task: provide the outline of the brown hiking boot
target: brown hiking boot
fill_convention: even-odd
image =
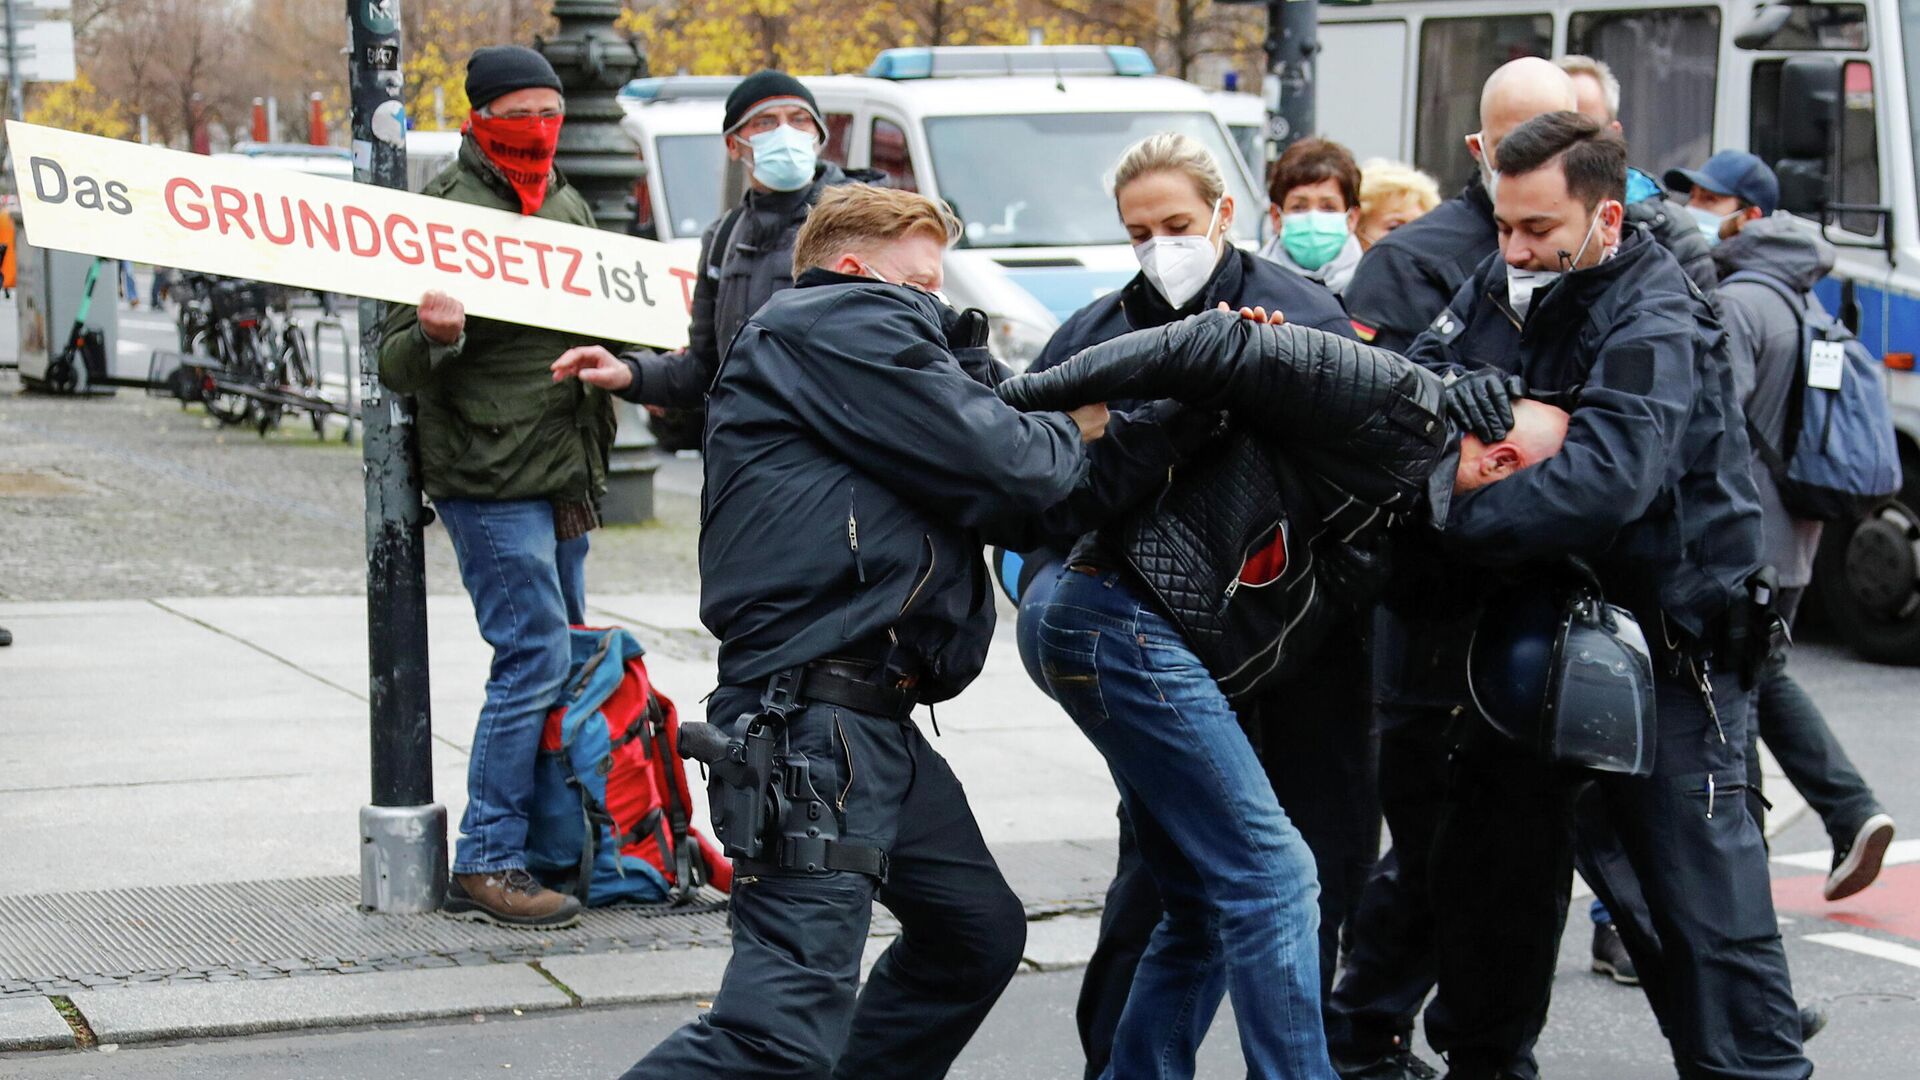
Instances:
[[[504,926],[557,929],[572,926],[580,920],[582,907],[577,898],[545,888],[523,868],[483,873],[453,875],[442,911],[451,916]]]

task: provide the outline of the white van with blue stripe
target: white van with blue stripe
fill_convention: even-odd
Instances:
[[[1817,292],[1884,364],[1904,474],[1903,493],[1856,524],[1828,527],[1816,571],[1817,609],[1863,656],[1893,662],[1920,663],[1920,376],[1913,368],[1920,345],[1920,183],[1916,183],[1916,123],[1919,117],[1920,0],[1795,3],[1714,2],[1653,7],[1640,0],[1382,0],[1365,5],[1321,4],[1317,107],[1321,133],[1347,144],[1359,159],[1381,156],[1414,162],[1454,191],[1466,183],[1474,167],[1461,138],[1476,129],[1480,86],[1497,66],[1519,56],[1589,55],[1608,63],[1622,85],[1620,118],[1636,165],[1657,177],[1675,166],[1696,167],[1718,149],[1748,149],[1771,164],[1782,180],[1782,202],[1841,249],[1838,264]]]

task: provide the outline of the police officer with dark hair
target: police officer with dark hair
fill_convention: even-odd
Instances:
[[[1463,721],[1447,810],[1438,826],[1432,870],[1439,964],[1439,1008],[1429,1013],[1428,1034],[1458,1080],[1524,1075],[1513,1064],[1544,1013],[1556,960],[1573,848],[1571,795],[1580,779],[1595,778],[1605,812],[1638,878],[1667,962],[1645,988],[1682,1075],[1802,1079],[1810,1074],[1771,901],[1763,837],[1745,803],[1754,617],[1750,591],[1759,563],[1760,520],[1745,430],[1713,311],[1670,254],[1639,227],[1623,227],[1627,151],[1620,137],[1577,113],[1560,111],[1526,122],[1500,143],[1494,211],[1502,244],[1410,350],[1411,358],[1450,377],[1449,409],[1484,439],[1505,433],[1516,387],[1563,395],[1573,414],[1561,454],[1498,485],[1461,496],[1451,504],[1439,542],[1467,576],[1538,570],[1577,556],[1590,565],[1606,598],[1636,617],[1651,645],[1657,740],[1650,777],[1583,773],[1547,762],[1540,747],[1509,739],[1472,714]]]
[[[1434,984],[1433,932],[1427,875],[1433,830],[1444,790],[1451,718],[1467,709],[1463,647],[1468,632],[1451,597],[1452,576],[1418,548],[1395,539],[1395,579],[1372,624],[1372,691],[1379,733],[1378,796],[1393,843],[1365,884],[1351,914],[1348,955],[1328,1004],[1329,1043],[1335,1065],[1348,1080],[1418,1080],[1435,1074],[1410,1051],[1412,1027]],[[1549,61],[1526,56],[1501,66],[1486,81],[1480,101],[1480,130],[1464,137],[1479,169],[1465,190],[1424,216],[1388,234],[1364,256],[1344,298],[1361,339],[1403,354],[1498,246],[1491,193],[1499,182],[1493,166],[1506,135],[1540,113],[1576,107],[1572,81]]]
[[[739,331],[709,396],[700,559],[703,621],[720,640],[719,687],[709,701],[711,724],[682,727],[681,748],[711,765],[715,828],[734,863],[732,960],[710,1011],[666,1039],[625,1075],[632,1080],[706,1077],[919,1078],[943,1076],[1017,969],[1024,944],[1024,909],[995,866],[956,777],[910,719],[915,704],[951,699],[982,670],[995,616],[983,539],[1031,547],[1036,533],[1077,535],[1161,481],[1175,460],[1171,434],[1150,408],[1110,422],[1104,405],[1022,414],[995,397],[984,315],[954,312],[938,298],[944,254],[960,227],[945,207],[914,193],[849,184],[824,193],[795,242],[796,288],[778,293]],[[900,919],[901,932],[859,991],[862,955],[875,899]]]

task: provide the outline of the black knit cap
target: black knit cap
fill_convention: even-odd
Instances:
[[[470,55],[464,87],[470,104],[475,109],[481,108],[503,95],[521,89],[541,87],[563,92],[561,81],[546,58],[531,48],[517,45],[503,45],[478,48]]]
[[[763,70],[743,79],[726,98],[722,133],[731,134],[755,114],[755,106],[772,99],[785,98],[797,99],[812,115],[823,137],[827,129],[814,96],[798,79],[784,72],[775,70]]]

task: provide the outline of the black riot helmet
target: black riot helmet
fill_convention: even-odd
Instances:
[[[1549,762],[1644,777],[1652,773],[1655,743],[1655,719],[1652,659],[1642,629],[1628,610],[1606,603],[1593,573],[1576,561],[1572,573],[1508,588],[1487,601],[1469,646],[1469,684],[1476,707],[1497,731],[1538,751]]]

